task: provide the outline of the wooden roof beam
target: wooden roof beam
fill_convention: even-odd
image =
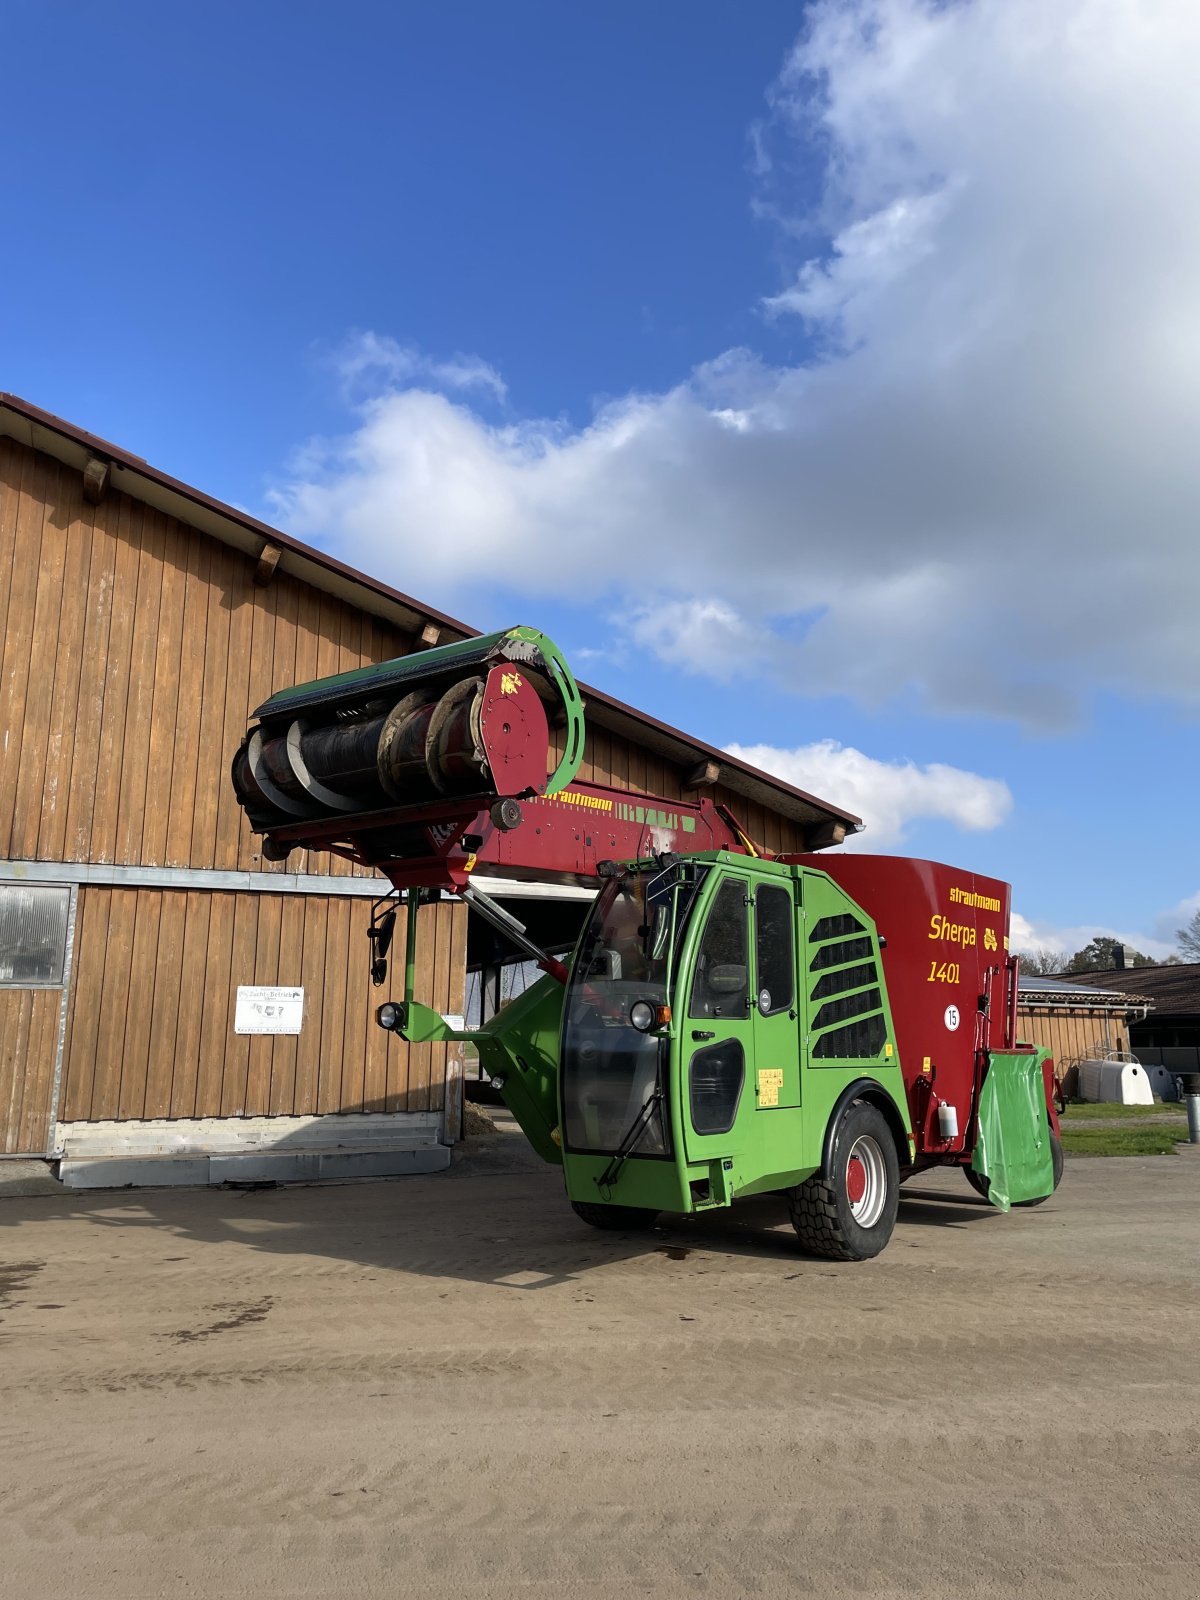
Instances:
[[[95,505],[100,504],[107,492],[110,480],[110,463],[98,456],[90,456],[83,469],[83,495],[86,502]]]
[[[253,581],[257,586],[264,587],[270,584],[275,574],[282,552],[281,548],[268,542],[264,542],[253,575]]]
[[[806,849],[814,851],[842,844],[847,836],[847,827],[839,821],[832,820],[806,830],[805,839]]]
[[[692,769],[684,780],[684,788],[693,789],[715,785],[719,782],[721,774],[721,764],[714,760],[709,759],[701,762]]]

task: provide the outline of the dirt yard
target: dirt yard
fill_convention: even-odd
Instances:
[[[1200,1565],[1200,1168],[1194,1152],[1150,1160],[1070,1160],[1061,1194],[1043,1208],[1000,1216],[950,1173],[908,1186],[893,1244],[875,1263],[839,1266],[799,1256],[778,1202],[753,1202],[725,1220],[673,1225],[647,1238],[599,1236],[574,1220],[552,1171],[530,1166],[511,1136],[495,1136],[446,1176],[325,1189],[67,1195],[0,1201],[0,1588],[7,1600],[173,1597],[542,1596],[707,1595],[1192,1598]]]

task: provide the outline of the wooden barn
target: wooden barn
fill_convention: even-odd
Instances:
[[[1131,1054],[1131,1030],[1146,1017],[1148,1002],[1111,984],[1088,983],[1093,974],[1072,975],[1068,980],[1020,974],[1018,990],[1018,1037],[1048,1049],[1054,1057],[1056,1076],[1072,1092],[1079,1062],[1092,1059],[1114,1059]],[[1129,974],[1129,983],[1135,987],[1140,970]],[[1110,979],[1124,974],[1107,974]]]
[[[1164,1066],[1169,1073],[1200,1073],[1200,963],[1181,962],[1075,975],[1072,980],[1093,990],[1121,986],[1134,989],[1142,1002],[1140,1015],[1133,1019],[1130,1030],[1130,1049],[1147,1066]]]
[[[233,797],[228,768],[251,712],[275,688],[466,637],[475,630],[157,471],[138,458],[14,397],[0,395],[0,1116],[0,1153],[50,1156],[67,1183],[212,1182],[232,1176],[323,1177],[428,1170],[445,1165],[460,1125],[460,1046],[406,1046],[374,1026],[365,930],[382,881],[331,856],[265,861]],[[678,799],[702,786],[733,809],[750,835],[772,850],[837,843],[855,819],[601,693],[587,689],[588,745],[581,777]],[[418,988],[446,1013],[463,1013],[468,964],[481,972],[499,960],[484,942],[472,958],[466,907],[446,899],[422,910],[432,926]],[[281,991],[289,1032],[245,1032],[237,995],[256,987]],[[534,884],[497,888],[525,896],[552,925],[564,892]]]

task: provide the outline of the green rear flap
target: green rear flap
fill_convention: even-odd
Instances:
[[[1006,1213],[1012,1204],[1046,1196],[1053,1192],[1053,1162],[1042,1066],[1047,1053],[1041,1050],[1028,1052],[992,1052],[981,1093],[976,1144],[972,1162],[973,1169],[988,1179],[988,1199]]]

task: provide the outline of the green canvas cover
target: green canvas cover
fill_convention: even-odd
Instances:
[[[1053,1189],[1053,1162],[1042,1066],[1047,1054],[1042,1050],[1016,1053],[996,1052],[991,1055],[980,1098],[977,1140],[972,1162],[973,1169],[988,1179],[988,1199],[1006,1213],[1012,1204],[1050,1195]]]

